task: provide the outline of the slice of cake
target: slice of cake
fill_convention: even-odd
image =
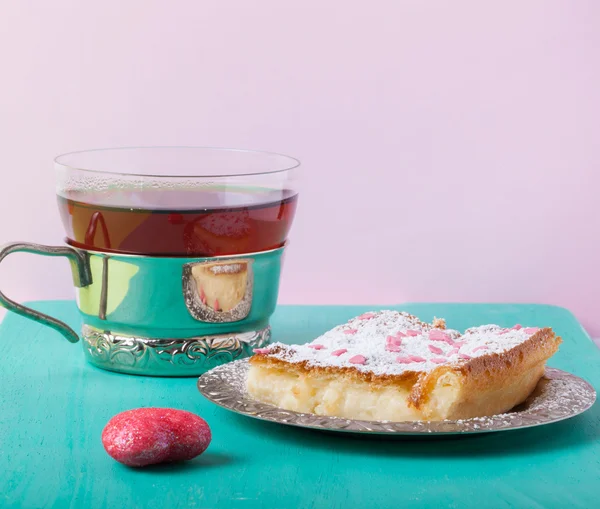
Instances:
[[[530,395],[543,375],[546,361],[556,352],[561,341],[550,328],[522,327],[518,325],[508,329],[493,325],[470,328],[464,334],[446,329],[443,319],[428,324],[407,313],[392,311],[380,311],[361,315],[329,331],[309,344],[292,346],[276,343],[267,348],[255,350],[256,355],[251,358],[247,384],[248,394],[255,399],[285,409],[299,412],[364,420],[385,420],[392,421],[461,419],[493,415],[505,412],[522,402]]]

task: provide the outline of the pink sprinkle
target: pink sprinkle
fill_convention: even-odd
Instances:
[[[308,348],[313,348],[311,349],[319,350],[326,349],[326,347],[324,345],[320,344],[312,344],[308,345]]]
[[[352,357],[347,361],[354,364],[359,364],[363,365],[366,363],[366,359],[364,356],[360,355],[357,355]]]
[[[215,299],[214,305],[214,309],[218,311],[219,309],[219,303],[218,299]]]
[[[459,356],[460,358],[465,359],[471,359],[472,357],[466,354],[462,353],[460,353]]]
[[[268,348],[257,348],[253,349],[253,352],[257,354],[266,354],[270,351],[269,350]]]
[[[433,353],[436,354],[443,354],[443,350],[440,348],[433,345],[428,345],[429,350]]]
[[[429,339],[433,341],[442,341],[454,346],[454,342],[448,334],[438,329],[432,329],[429,333]]]
[[[479,346],[473,349],[473,352],[477,352],[476,351],[489,349],[489,347],[485,345],[481,345],[483,346]]]
[[[387,336],[386,340],[386,344],[391,345],[400,346],[402,342],[401,338],[399,338],[392,336]]]
[[[333,356],[337,356],[338,357],[347,352],[347,349],[339,349],[334,351],[330,354]]]
[[[343,333],[348,335],[352,335],[356,334],[357,330],[358,329],[347,329],[343,331]]]
[[[421,334],[417,331],[409,329],[409,330],[406,331],[406,336],[410,336],[414,337],[419,335]]]
[[[400,331],[396,332],[396,337],[400,338],[405,337],[406,337],[406,334]]]
[[[397,357],[396,360],[399,363],[405,364],[409,364],[413,362],[411,358],[407,357]]]
[[[462,347],[462,346],[466,344],[466,341],[457,341],[453,342],[454,347],[458,349]]]
[[[371,319],[376,316],[376,314],[371,312],[367,312],[359,316],[358,319],[362,320],[366,320]]]
[[[534,334],[540,330],[539,328],[534,327],[524,328],[524,332],[528,334]]]
[[[385,348],[386,351],[393,352],[400,352],[401,350],[401,349],[400,345],[391,344],[387,344]]]
[[[444,340],[448,338],[449,337],[444,331],[437,329],[433,329],[429,331],[429,339],[434,340]]]
[[[503,329],[497,334],[502,335],[506,334],[512,330],[513,329],[505,329],[507,328]]]
[[[498,333],[501,335],[508,333],[513,330],[518,330],[522,329],[522,326],[519,324],[516,325],[511,328],[505,329]]]
[[[458,348],[454,348],[450,351],[450,355],[454,355],[458,353]]]
[[[422,358],[423,357],[416,356],[412,355],[414,356],[409,356],[410,359],[414,362],[426,362],[426,359]]]
[[[431,362],[438,364],[441,364],[446,362],[446,359],[444,358],[431,358]]]

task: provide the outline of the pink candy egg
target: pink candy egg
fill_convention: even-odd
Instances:
[[[211,441],[211,431],[207,423],[201,418],[193,413],[181,410],[162,408],[140,408],[119,413],[109,420],[102,433],[102,442],[106,451],[113,459],[128,466],[137,467],[166,462],[173,462],[190,460],[204,452]]]

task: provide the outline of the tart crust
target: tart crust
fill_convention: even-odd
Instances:
[[[392,421],[422,420],[435,421],[449,419],[453,420],[494,415],[508,411],[525,400],[533,391],[544,373],[545,363],[558,349],[561,340],[549,327],[539,330],[521,343],[500,353],[488,353],[468,359],[444,363],[430,370],[406,370],[399,374],[378,374],[351,366],[319,366],[306,361],[296,361],[293,357],[294,347],[274,346],[267,352],[251,357],[247,385],[248,394],[255,399],[284,409],[306,413],[363,420]],[[282,349],[290,354],[290,360],[281,357]],[[443,328],[443,322],[433,323]]]

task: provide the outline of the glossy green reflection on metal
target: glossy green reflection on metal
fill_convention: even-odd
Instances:
[[[253,348],[266,345],[270,337],[269,318],[276,308],[283,248],[255,254],[208,258],[149,257],[88,252],[92,283],[77,290],[77,303],[83,317],[84,350],[89,361],[101,368],[128,373],[161,376],[187,376],[198,375],[219,364],[247,356]]]
[[[46,246],[28,243],[11,243],[0,248],[0,262],[11,253],[20,252],[66,257],[71,265],[78,306],[83,320],[82,332],[84,351],[88,360],[103,369],[141,375],[170,376],[196,376],[220,364],[249,355],[253,348],[267,345],[270,339],[269,319],[276,307],[279,285],[283,248],[259,253],[205,258],[158,257],[112,254],[80,249],[69,246]],[[66,323],[16,302],[0,292],[0,306],[57,330],[70,342],[78,342],[79,335]]]
[[[275,309],[279,287],[282,249],[256,254],[214,258],[179,258],[109,255],[102,253],[90,253],[90,266],[92,273],[92,285],[77,289],[79,308],[84,318],[84,323],[97,328],[152,338],[181,337],[258,329],[267,325],[269,317]],[[248,315],[241,319],[228,321],[205,321],[194,316],[194,303],[186,302],[186,283],[195,281],[184,281],[186,268],[206,266],[220,268],[221,272],[207,270],[204,274],[198,274],[197,279],[203,278],[209,286],[220,278],[230,276],[224,285],[245,284],[235,274],[227,271],[236,269],[239,264],[252,276],[247,278],[245,285],[252,285],[252,297]],[[219,295],[227,293],[227,289],[220,288],[215,291]],[[207,310],[214,306],[214,302],[208,302]],[[188,278],[193,279],[191,273]]]

